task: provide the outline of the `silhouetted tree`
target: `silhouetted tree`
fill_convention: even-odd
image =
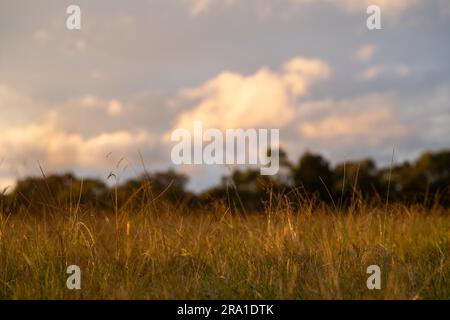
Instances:
[[[311,193],[318,194],[322,200],[329,201],[330,197],[328,193],[332,188],[334,183],[333,175],[328,162],[321,156],[307,152],[301,157],[297,166],[293,167],[292,173],[295,186],[297,187],[304,188],[306,192]]]
[[[326,159],[319,155],[307,152],[301,157],[296,166],[289,162],[286,152],[280,149],[280,172],[274,176],[262,176],[259,169],[236,170],[229,176],[222,178],[221,184],[197,196],[185,189],[189,178],[172,170],[142,175],[117,186],[109,187],[101,180],[76,178],[73,174],[51,175],[44,177],[32,177],[19,180],[15,188],[8,193],[0,191],[0,212],[16,212],[22,209],[35,213],[52,211],[61,213],[61,208],[83,208],[91,206],[97,209],[110,211],[124,207],[141,210],[150,206],[155,211],[162,202],[174,206],[185,205],[186,209],[219,201],[234,209],[247,212],[262,211],[268,203],[280,198],[294,200],[299,189],[309,195],[316,195],[318,199],[327,202],[341,200],[340,205],[348,204],[355,199],[380,199],[384,201],[389,187],[389,201],[401,201],[405,203],[416,203],[450,205],[450,150],[433,153],[428,152],[423,154],[414,163],[406,162],[392,167],[377,169],[373,160],[369,159],[339,164],[332,169]]]
[[[380,185],[378,172],[374,161],[370,159],[365,159],[360,161],[338,164],[333,171],[334,177],[334,195],[343,197],[343,199],[353,199],[360,196],[367,200],[380,192]]]
[[[156,201],[168,201],[174,203],[185,201],[192,200],[193,195],[186,191],[186,187],[188,179],[185,175],[179,174],[172,170],[164,172],[158,172],[151,174],[142,174],[139,178],[129,180],[117,188],[120,205],[128,204],[138,208],[155,202]]]
[[[57,210],[62,207],[68,207],[72,205],[80,205],[78,206],[91,205],[97,207],[101,207],[105,206],[105,199],[108,189],[104,182],[92,179],[81,180],[77,178],[72,174],[65,174],[63,175],[51,175],[47,177],[33,177],[19,180],[10,197],[14,201],[9,201],[17,208],[24,207],[29,209],[30,211]]]
[[[421,202],[429,200],[436,196],[440,197],[444,201],[448,202],[450,179],[450,151],[442,151],[435,153],[427,152],[423,154],[413,163],[406,162],[393,168],[392,167],[391,183],[394,187],[392,196],[399,200],[410,202],[418,201]],[[385,168],[382,175],[384,186],[388,183],[387,178],[390,168]]]

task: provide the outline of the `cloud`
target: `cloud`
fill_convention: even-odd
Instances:
[[[38,29],[40,30],[36,30],[32,35],[32,39],[39,42],[44,42],[48,40],[49,40],[50,36],[47,30],[43,29]]]
[[[211,0],[196,0],[191,3],[191,5],[190,10],[191,14],[195,16],[200,14],[206,12],[210,6],[211,6],[212,2]]]
[[[358,12],[362,10],[365,12],[365,8],[371,5],[376,5],[380,7],[383,12],[389,14],[387,15],[402,13],[407,10],[417,5],[421,1],[417,0],[322,0],[323,2],[327,2],[335,5],[344,7],[345,9],[354,12]],[[303,0],[293,0],[301,2]]]
[[[184,105],[194,102],[194,107],[182,113],[176,120],[176,127],[190,129],[195,120],[201,120],[205,127],[224,129],[231,128],[249,128],[270,127],[279,128],[291,122],[295,116],[295,106],[299,98],[307,95],[312,85],[316,82],[330,78],[331,69],[326,63],[316,59],[306,59],[299,56],[283,64],[281,71],[275,72],[266,67],[261,68],[253,74],[247,76],[231,72],[223,72],[214,78],[197,87],[181,90],[178,97],[178,103]]]
[[[5,128],[9,126],[22,124],[34,118],[38,117],[42,110],[45,110],[46,105],[35,101],[27,95],[8,85],[0,83],[0,128]]]
[[[87,95],[76,101],[69,102],[69,104],[74,105],[78,105],[83,108],[90,109],[96,109],[103,110],[111,117],[115,117],[121,115],[123,111],[124,107],[122,103],[118,99],[114,99],[107,101],[100,99],[93,95]]]
[[[302,7],[320,3],[335,6],[351,13],[361,12],[365,14],[365,9],[371,5],[376,5],[380,7],[387,16],[395,16],[404,12],[420,3],[420,0],[280,0],[276,2],[277,7],[281,4]],[[192,16],[197,16],[203,14],[212,8],[221,5],[237,5],[240,1],[232,0],[187,0],[189,5],[189,10]],[[264,4],[265,13],[273,12],[272,7],[276,5],[270,2]],[[251,3],[254,4],[255,8],[260,8],[261,2],[259,1],[255,1]]]
[[[192,16],[197,16],[202,14],[206,12],[212,7],[216,5],[224,5],[229,6],[234,4],[238,2],[235,0],[187,0],[189,8],[189,11]],[[182,0],[185,1],[186,3],[186,0]]]
[[[113,117],[116,116],[120,115],[122,113],[123,107],[121,102],[117,100],[110,100],[108,104],[108,115],[113,116]]]
[[[87,138],[79,133],[71,133],[58,129],[56,124],[57,120],[55,115],[49,115],[45,122],[31,123],[23,126],[6,128],[0,137],[0,153],[8,164],[19,163],[27,159],[42,162],[47,167],[52,170],[65,169],[69,170],[81,167],[103,169],[107,162],[105,156],[111,152],[118,152],[124,155],[129,155],[136,152],[141,149],[148,149],[155,145],[156,141],[148,132],[141,130],[137,130],[133,132],[124,130],[100,134],[92,137]]]
[[[386,14],[388,16],[396,16],[405,12],[421,3],[421,0],[286,0],[296,5],[302,6],[320,3],[328,4],[333,5],[346,11],[350,13],[366,13],[366,8],[371,5],[376,5],[380,7],[382,11],[382,14]]]
[[[368,44],[359,48],[355,54],[355,58],[359,61],[364,63],[369,62],[372,58],[377,49],[377,47],[373,44]]]
[[[384,69],[384,67],[382,66],[377,66],[373,67],[370,67],[366,69],[360,74],[359,78],[362,80],[372,80],[377,78],[383,73]]]
[[[19,175],[27,175],[35,171],[38,160],[48,172],[85,170],[91,172],[102,172],[111,167],[111,160],[123,157],[136,160],[139,151],[146,158],[151,158],[153,163],[160,160],[152,152],[161,147],[160,139],[152,133],[135,125],[127,127],[107,128],[108,121],[103,120],[107,117],[115,117],[121,114],[123,107],[122,103],[116,99],[107,100],[91,95],[69,100],[57,106],[49,105],[31,98],[24,93],[5,85],[0,85],[0,126],[2,130],[0,137],[0,177],[4,184]],[[76,109],[87,109],[91,115],[92,123],[96,125],[94,132],[78,123],[82,118],[76,113]],[[99,114],[95,114],[93,110],[102,110],[105,114],[103,119]],[[106,158],[107,154],[112,152],[117,156]]]
[[[396,65],[381,65],[370,67],[364,70],[358,77],[358,79],[366,81],[374,80],[379,78],[382,76],[394,77],[398,77],[402,78],[410,75],[411,71],[410,67],[402,64]]]
[[[89,51],[89,46],[86,40],[81,36],[77,36],[77,38],[67,37],[63,37],[61,41],[56,42],[54,40],[52,45],[62,54],[67,57],[78,57],[82,55],[86,55]]]
[[[377,150],[377,155],[383,154],[383,150],[391,148],[395,144],[404,141],[413,134],[415,124],[406,123],[402,115],[397,112],[398,106],[393,96],[388,94],[372,94],[343,100],[326,99],[319,101],[312,101],[301,104],[299,108],[297,131],[298,135],[296,138],[297,144],[307,148],[312,147],[316,150],[329,155],[333,158],[363,156],[376,154],[373,150]]]
[[[408,131],[404,125],[397,122],[393,110],[394,108],[392,102],[388,98],[374,95],[341,101],[326,100],[303,105],[301,108],[308,110],[313,113],[321,112],[322,116],[316,119],[306,120],[299,125],[299,131],[303,137],[310,139],[326,141],[332,144],[343,139],[357,137],[366,141],[377,141],[382,137],[395,137],[404,136]]]

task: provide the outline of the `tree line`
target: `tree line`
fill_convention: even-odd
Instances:
[[[359,201],[366,203],[374,203],[399,202],[407,204],[439,205],[450,206],[450,151],[426,152],[414,161],[378,168],[372,158],[342,163],[332,166],[328,160],[318,154],[307,152],[295,163],[289,161],[286,153],[280,150],[280,173],[275,176],[261,176],[258,169],[237,170],[222,179],[220,184],[199,194],[194,194],[186,189],[189,178],[172,170],[163,172],[147,173],[118,185],[108,186],[104,181],[97,179],[81,179],[72,174],[53,175],[20,179],[12,191],[0,193],[0,211],[13,213],[23,210],[34,212],[63,208],[80,209],[90,207],[100,210],[112,211],[124,208],[135,210],[148,208],[157,211],[157,207],[162,204],[192,209],[202,208],[220,202],[234,209],[247,212],[261,211],[276,199],[295,205],[305,201],[328,204],[337,207],[344,207]]]

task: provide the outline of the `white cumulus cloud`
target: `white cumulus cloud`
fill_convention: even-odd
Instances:
[[[307,95],[311,86],[318,81],[328,79],[331,74],[331,69],[325,62],[315,59],[306,59],[299,56],[283,64],[281,71],[273,71],[266,67],[261,68],[253,74],[248,76],[230,72],[223,72],[214,78],[197,87],[181,90],[178,99],[181,104],[194,103],[193,108],[182,113],[176,120],[176,127],[189,129],[196,120],[202,121],[205,127],[209,127],[222,129],[235,128],[281,127],[286,125],[295,118],[295,106],[299,98]]]

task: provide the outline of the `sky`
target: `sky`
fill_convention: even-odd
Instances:
[[[112,170],[121,182],[142,172],[172,168],[191,177],[189,187],[197,192],[220,182],[220,176],[229,173],[230,168],[221,166],[174,166],[169,157],[174,144],[169,138],[174,129],[192,126],[194,120],[202,120],[207,126],[224,130],[228,128],[279,128],[282,146],[294,163],[305,150],[320,153],[334,163],[371,157],[381,165],[389,163],[394,147],[396,161],[412,160],[425,150],[449,149],[450,124],[450,0],[141,0],[137,1],[97,0],[0,0],[0,191],[23,177],[40,174],[39,165],[48,173],[75,172],[78,176],[106,179]],[[381,7],[382,30],[368,30],[366,7],[372,3]],[[74,3],[81,8],[81,30],[68,30],[66,8]]]

